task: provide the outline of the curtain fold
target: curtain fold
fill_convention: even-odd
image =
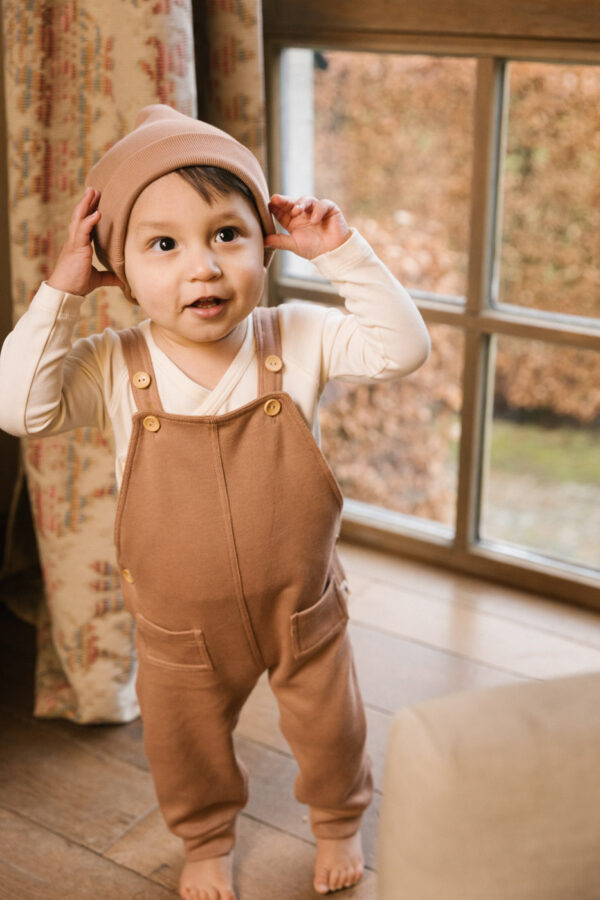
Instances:
[[[205,0],[199,10],[198,63],[199,79],[200,117],[225,130],[252,150],[264,167],[266,162],[262,21],[262,0]]]

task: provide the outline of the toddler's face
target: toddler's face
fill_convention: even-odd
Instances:
[[[133,296],[158,329],[171,339],[186,346],[220,340],[228,335],[247,317],[260,301],[265,277],[263,236],[260,224],[250,203],[241,194],[216,195],[210,205],[177,173],[170,173],[153,182],[139,195],[131,212],[125,244],[125,272]]]

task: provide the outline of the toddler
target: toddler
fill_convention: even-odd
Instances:
[[[362,875],[360,819],[372,796],[370,765],[365,749],[365,719],[347,634],[346,582],[336,551],[342,505],[340,490],[316,443],[318,399],[328,379],[375,382],[404,375],[422,364],[430,351],[427,331],[409,296],[331,201],[269,195],[262,171],[251,153],[226,133],[159,104],[143,109],[133,131],[113,146],[91,171],[54,270],[4,344],[0,360],[0,408],[0,426],[16,435],[47,435],[82,426],[113,427],[119,488],[115,538],[125,605],[135,619],[138,662],[136,689],[144,725],[144,742],[160,807],[169,828],[183,840],[186,859],[178,887],[183,900],[233,900],[232,861],[235,821],[247,798],[247,776],[234,751],[232,735],[242,706],[264,670],[278,701],[281,729],[299,763],[296,797],[308,806],[317,845],[314,886],[320,894],[354,885]],[[347,310],[297,302],[270,309],[259,306],[269,257],[282,248],[313,261],[321,275],[333,282],[345,299]],[[148,317],[137,327],[71,341],[85,294],[106,285],[119,285]],[[92,266],[92,242],[106,272]],[[277,234],[273,216],[286,231]]]

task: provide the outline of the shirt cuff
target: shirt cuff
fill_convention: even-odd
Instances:
[[[40,286],[37,292],[32,300],[32,304],[41,309],[45,309],[60,317],[69,318],[75,318],[79,319],[81,306],[86,297],[64,292],[51,286],[45,280]]]
[[[330,281],[341,280],[344,272],[353,268],[369,259],[373,259],[374,253],[371,247],[358,231],[352,227],[350,237],[342,244],[333,250],[315,257],[311,261],[323,277]]]

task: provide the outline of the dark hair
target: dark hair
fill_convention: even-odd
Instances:
[[[210,206],[216,195],[225,196],[231,193],[237,193],[244,197],[251,205],[257,217],[264,235],[265,231],[255,198],[251,190],[238,176],[226,169],[219,167],[204,165],[195,165],[176,169],[174,172],[179,175],[199,193]]]

